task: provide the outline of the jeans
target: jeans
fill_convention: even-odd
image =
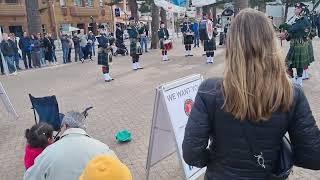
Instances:
[[[74,58],[75,56],[75,62],[79,61],[77,60],[80,59],[80,50],[81,52],[80,47],[75,47],[74,50],[75,54]]]
[[[31,59],[31,52],[29,51],[22,51],[22,55],[25,67],[25,69],[32,68]],[[27,60],[27,56],[28,58],[28,63]],[[29,67],[28,65],[29,62]]]
[[[63,54],[63,63],[67,63],[68,62],[69,48],[68,47],[64,47],[62,48]]]
[[[143,53],[143,48],[145,48],[145,52],[148,52],[148,47],[147,49],[148,43],[148,38],[146,37],[141,37],[141,43],[140,41],[142,50]]]
[[[55,53],[55,49],[53,49],[53,54],[52,52],[53,57],[53,61],[56,62],[57,62],[57,58]]]
[[[81,59],[84,59],[84,54],[85,52],[84,51],[85,47],[80,47],[79,56],[81,61]]]
[[[199,35],[195,35],[194,42],[194,47],[198,46],[199,47],[200,36]]]
[[[41,67],[40,58],[41,60],[41,55],[40,51],[33,51],[31,54],[33,62],[33,66],[35,67],[39,67],[40,68]]]
[[[16,69],[14,59],[15,59],[14,56],[4,56],[4,58],[8,66],[8,69],[10,74],[16,72]]]
[[[92,47],[92,53],[94,57],[95,55],[95,44],[93,42]]]
[[[44,48],[41,48],[40,53],[40,61],[41,65],[46,65],[45,56]]]
[[[20,69],[19,64],[20,56],[21,55],[17,52],[14,57],[14,61],[15,63],[16,69]]]

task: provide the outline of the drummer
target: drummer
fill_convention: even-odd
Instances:
[[[183,33],[185,49],[186,51],[186,55],[185,55],[186,57],[191,56],[193,56],[191,52],[191,48],[193,43],[194,35],[193,31],[192,30],[192,24],[189,20],[187,15],[185,15],[185,16],[181,31]]]
[[[164,41],[169,39],[169,33],[166,27],[165,26],[164,22],[161,21],[160,25],[160,29],[158,31],[158,35],[160,43],[160,48],[162,51],[162,56],[163,61],[168,61],[169,59],[167,53],[167,47],[165,47],[164,42]]]
[[[209,19],[207,18],[206,14],[203,14],[203,19],[202,23],[206,25],[205,31],[200,31],[201,35],[200,33],[201,40],[203,40],[204,50],[206,54],[206,62],[207,64],[211,64],[215,61],[213,60],[214,54],[214,50],[216,50],[216,44],[215,37],[216,37],[218,33],[216,28],[214,26],[213,22]]]

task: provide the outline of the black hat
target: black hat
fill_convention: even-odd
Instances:
[[[162,21],[160,21],[160,24],[164,24],[164,22]]]
[[[185,18],[187,18],[188,17],[185,13]]]
[[[132,16],[129,18],[129,21],[134,20],[136,19]]]
[[[98,29],[99,28],[100,29],[104,29],[105,27],[103,25],[99,25]]]

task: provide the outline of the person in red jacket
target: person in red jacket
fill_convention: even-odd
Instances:
[[[27,144],[25,150],[24,163],[26,170],[34,164],[34,161],[37,156],[49,145],[53,143],[53,128],[51,125],[44,123],[40,123],[35,125],[30,129],[26,129],[25,134],[25,136],[27,140]]]

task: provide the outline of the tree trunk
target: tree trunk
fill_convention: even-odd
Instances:
[[[39,6],[38,1],[36,0],[27,0],[29,1],[25,1],[26,5],[27,16],[28,26],[28,33],[31,34],[35,34],[40,33],[42,32],[41,23],[41,18],[39,10],[38,12]],[[49,7],[49,2],[48,5]]]
[[[160,18],[162,22],[164,22],[166,28],[167,26],[167,13],[164,8],[161,8],[160,11]]]
[[[266,11],[266,3],[265,2],[261,2],[258,7],[258,10],[265,13]]]
[[[157,31],[158,33],[159,25],[159,8],[155,5],[153,1],[152,2],[151,12],[152,16],[152,20],[151,24],[152,28],[151,27],[152,34],[151,45],[151,49],[157,49],[158,47],[158,40],[159,42]]]
[[[212,14],[212,19],[215,20],[216,20],[217,14],[216,10],[216,6],[214,5],[213,4],[211,8]]]
[[[138,11],[138,7],[137,0],[128,0],[128,4],[131,12],[131,16],[134,17],[136,21],[139,21]]]
[[[285,23],[287,20],[288,10],[289,6],[289,2],[286,2],[285,7],[284,17],[283,22]]]
[[[235,0],[235,9],[234,7],[235,11],[235,15],[240,12],[240,10],[244,9],[249,7],[249,2],[248,1],[250,0]]]
[[[203,6],[202,8],[202,12],[206,14],[208,15],[206,16],[210,16],[210,10],[209,6]]]

